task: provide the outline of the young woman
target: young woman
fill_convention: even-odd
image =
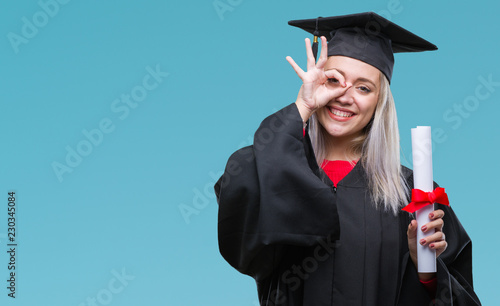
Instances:
[[[236,269],[255,278],[261,305],[432,305],[480,305],[472,287],[471,242],[452,210],[444,205],[431,213],[427,224],[419,224],[401,208],[409,202],[409,191],[413,186],[411,170],[401,167],[399,157],[399,138],[395,108],[389,85],[392,74],[393,52],[433,50],[435,46],[373,13],[359,14],[290,22],[317,35],[330,36],[328,45],[326,37],[321,37],[322,49],[317,63],[310,41],[306,39],[307,71],[302,70],[291,58],[287,59],[303,82],[296,101],[264,120],[255,135],[254,145],[239,150],[230,157],[224,174],[215,187],[219,203],[219,242],[221,254]],[[417,242],[435,250],[437,258],[438,273],[417,273]],[[418,230],[433,234],[418,242],[416,236]]]

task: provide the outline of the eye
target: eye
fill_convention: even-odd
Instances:
[[[327,81],[332,84],[337,84],[339,83],[338,79],[334,78],[329,78]]]
[[[359,86],[358,89],[365,93],[370,93],[371,91],[372,90],[365,86]]]

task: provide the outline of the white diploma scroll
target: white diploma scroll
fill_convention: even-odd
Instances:
[[[433,181],[432,151],[431,126],[418,126],[411,129],[412,141],[413,170],[414,188],[419,189],[425,192],[430,192],[434,190]],[[429,215],[434,209],[434,204],[426,206],[415,212],[416,220],[418,224],[417,234],[418,273],[431,273],[436,272],[436,251],[429,248],[428,244],[424,246],[420,245],[420,240],[434,233],[434,230],[423,234],[421,227],[431,221]]]

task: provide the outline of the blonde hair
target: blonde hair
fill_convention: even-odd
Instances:
[[[401,206],[406,204],[409,190],[402,172],[400,161],[400,155],[399,134],[395,104],[393,98],[387,78],[380,72],[380,83],[381,87],[374,115],[372,119],[363,130],[363,134],[352,141],[351,148],[346,154],[346,159],[351,160],[350,156],[361,156],[360,160],[367,174],[369,187],[372,197],[378,208],[382,208],[397,214]],[[318,121],[315,113],[310,119],[310,126],[309,133],[318,165],[321,166],[327,155],[327,141],[329,134]]]

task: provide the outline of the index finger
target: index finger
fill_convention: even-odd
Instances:
[[[335,78],[338,80],[342,87],[346,87],[347,85],[345,79],[345,77],[337,70],[333,68],[333,69],[326,70],[324,71],[325,75],[329,78]]]
[[[432,220],[437,220],[435,219],[443,218],[445,214],[443,210],[439,209],[438,209],[434,211],[429,214],[429,218]]]

